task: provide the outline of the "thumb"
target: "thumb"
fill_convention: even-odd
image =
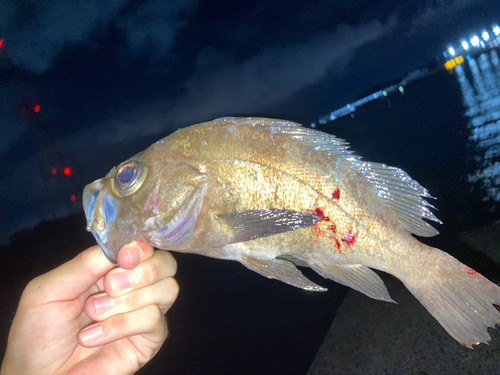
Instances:
[[[46,303],[52,300],[68,300],[76,298],[85,292],[108,272],[116,266],[108,260],[99,246],[93,246],[77,255],[76,257],[51,271],[33,280],[32,283],[36,283],[35,288],[39,294],[40,298],[47,299]]]

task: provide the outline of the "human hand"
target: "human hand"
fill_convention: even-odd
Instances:
[[[178,292],[178,285],[173,277],[176,271],[176,262],[170,253],[163,251],[154,252],[153,248],[145,243],[133,241],[118,252],[118,268],[108,260],[99,246],[89,248],[70,261],[51,271],[32,280],[24,290],[9,335],[7,350],[2,364],[1,375],[27,374],[134,374],[158,352],[168,333],[164,315],[176,299]]]

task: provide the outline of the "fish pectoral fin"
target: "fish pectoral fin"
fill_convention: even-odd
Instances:
[[[377,274],[367,267],[360,264],[350,264],[346,265],[330,264],[326,262],[322,262],[320,263],[309,263],[310,267],[315,271],[324,277],[335,281],[341,284],[352,288],[374,299],[396,303],[390,296],[383,282]]]
[[[286,260],[270,259],[271,260],[263,259],[259,259],[247,257],[241,257],[240,262],[248,268],[268,278],[275,279],[296,287],[311,291],[326,291],[327,289],[316,284],[308,279],[296,268],[294,264]]]
[[[253,240],[259,238],[312,226],[321,219],[317,216],[283,209],[260,209],[258,210],[253,210],[230,213],[218,216],[222,220],[233,229],[233,234],[230,243],[235,243]]]

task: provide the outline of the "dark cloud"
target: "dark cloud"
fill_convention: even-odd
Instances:
[[[177,0],[166,2],[159,0],[143,1],[135,8],[135,12],[125,12],[137,1],[115,0],[110,1],[92,0],[83,1],[75,0],[54,0],[50,1],[30,0],[5,0],[0,3],[0,33],[9,45],[9,55],[13,62],[31,70],[41,72],[49,68],[54,57],[59,53],[65,45],[78,43],[84,41],[98,25],[106,24],[111,19],[116,20],[128,35],[133,50],[140,51],[145,44],[151,44],[162,53],[168,51],[178,29],[183,24],[177,17],[178,12],[192,4],[193,0]]]
[[[457,0],[450,2],[439,0],[433,5],[427,7],[421,10],[420,14],[411,20],[412,27],[411,33],[416,33],[420,29],[438,21],[444,17],[449,17],[455,13],[459,11],[472,5],[479,6],[484,1],[470,0]]]

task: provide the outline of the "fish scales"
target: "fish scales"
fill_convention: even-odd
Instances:
[[[214,132],[204,126],[196,133],[180,134],[179,144],[184,145],[188,143],[192,149],[202,149],[199,153],[189,154],[193,161],[198,160],[204,164],[219,164],[221,159],[230,159],[225,170],[217,169],[207,174],[216,176],[219,181],[220,192],[213,195],[217,197],[224,195],[225,191],[240,190],[240,194],[232,194],[235,205],[230,205],[231,198],[226,195],[222,201],[214,200],[212,206],[207,201],[207,211],[216,212],[222,206],[229,212],[271,207],[288,209],[300,212],[313,212],[318,207],[323,209],[328,222],[322,221],[315,230],[310,233],[303,246],[312,252],[320,251],[348,263],[366,258],[364,263],[372,266],[375,260],[378,269],[387,270],[393,267],[394,262],[388,262],[391,258],[399,257],[405,260],[409,258],[403,251],[387,254],[387,243],[394,240],[394,231],[386,231],[387,227],[401,227],[392,211],[380,203],[370,186],[362,181],[348,165],[335,166],[341,157],[318,152],[310,153],[299,140],[292,140],[285,134],[279,134],[264,130],[255,134],[255,126],[242,126],[230,131],[235,125],[227,125]],[[289,250],[281,245],[281,238],[261,240],[263,248],[262,252],[273,258]],[[357,244],[350,248],[339,234],[350,231],[357,235]],[[331,236],[337,236],[345,257],[337,257],[338,249],[332,246]],[[339,187],[343,198],[334,203],[328,198]],[[311,198],[297,197],[297,193],[307,187],[311,189]],[[392,223],[387,223],[376,216],[376,210],[386,211],[382,218],[387,221],[392,219]],[[329,174],[342,175],[331,180],[319,177]],[[333,234],[330,228],[333,222],[338,228],[338,234]],[[278,189],[281,194],[264,194]],[[318,243],[317,233],[326,238]],[[194,248],[201,247],[204,239],[200,238],[200,244],[195,244]],[[251,143],[245,141],[251,136],[255,141]],[[368,249],[360,254],[356,254],[358,249]],[[319,195],[323,196],[323,201],[318,201]],[[273,145],[272,149],[268,148],[271,140]],[[289,149],[298,151],[290,154]],[[274,249],[274,253],[269,253],[270,248]],[[297,236],[303,236],[303,231]],[[266,178],[261,174],[268,174]]]
[[[333,136],[282,120],[251,118],[223,118],[179,130],[114,168],[103,178],[87,186],[84,191],[84,205],[88,226],[109,258],[114,261],[120,247],[132,240],[145,241],[161,249],[194,253],[215,258],[236,260],[255,272],[307,290],[320,291],[325,289],[304,277],[295,265],[308,266],[323,276],[353,288],[372,298],[393,302],[382,281],[370,268],[381,270],[398,277],[452,336],[466,347],[491,339],[486,328],[500,322],[500,313],[491,305],[500,303],[500,288],[444,252],[424,245],[414,238],[411,233],[428,236],[438,233],[421,218],[438,221],[422,198],[429,196],[426,190],[401,170],[381,164],[365,162],[350,152],[347,143]]]

